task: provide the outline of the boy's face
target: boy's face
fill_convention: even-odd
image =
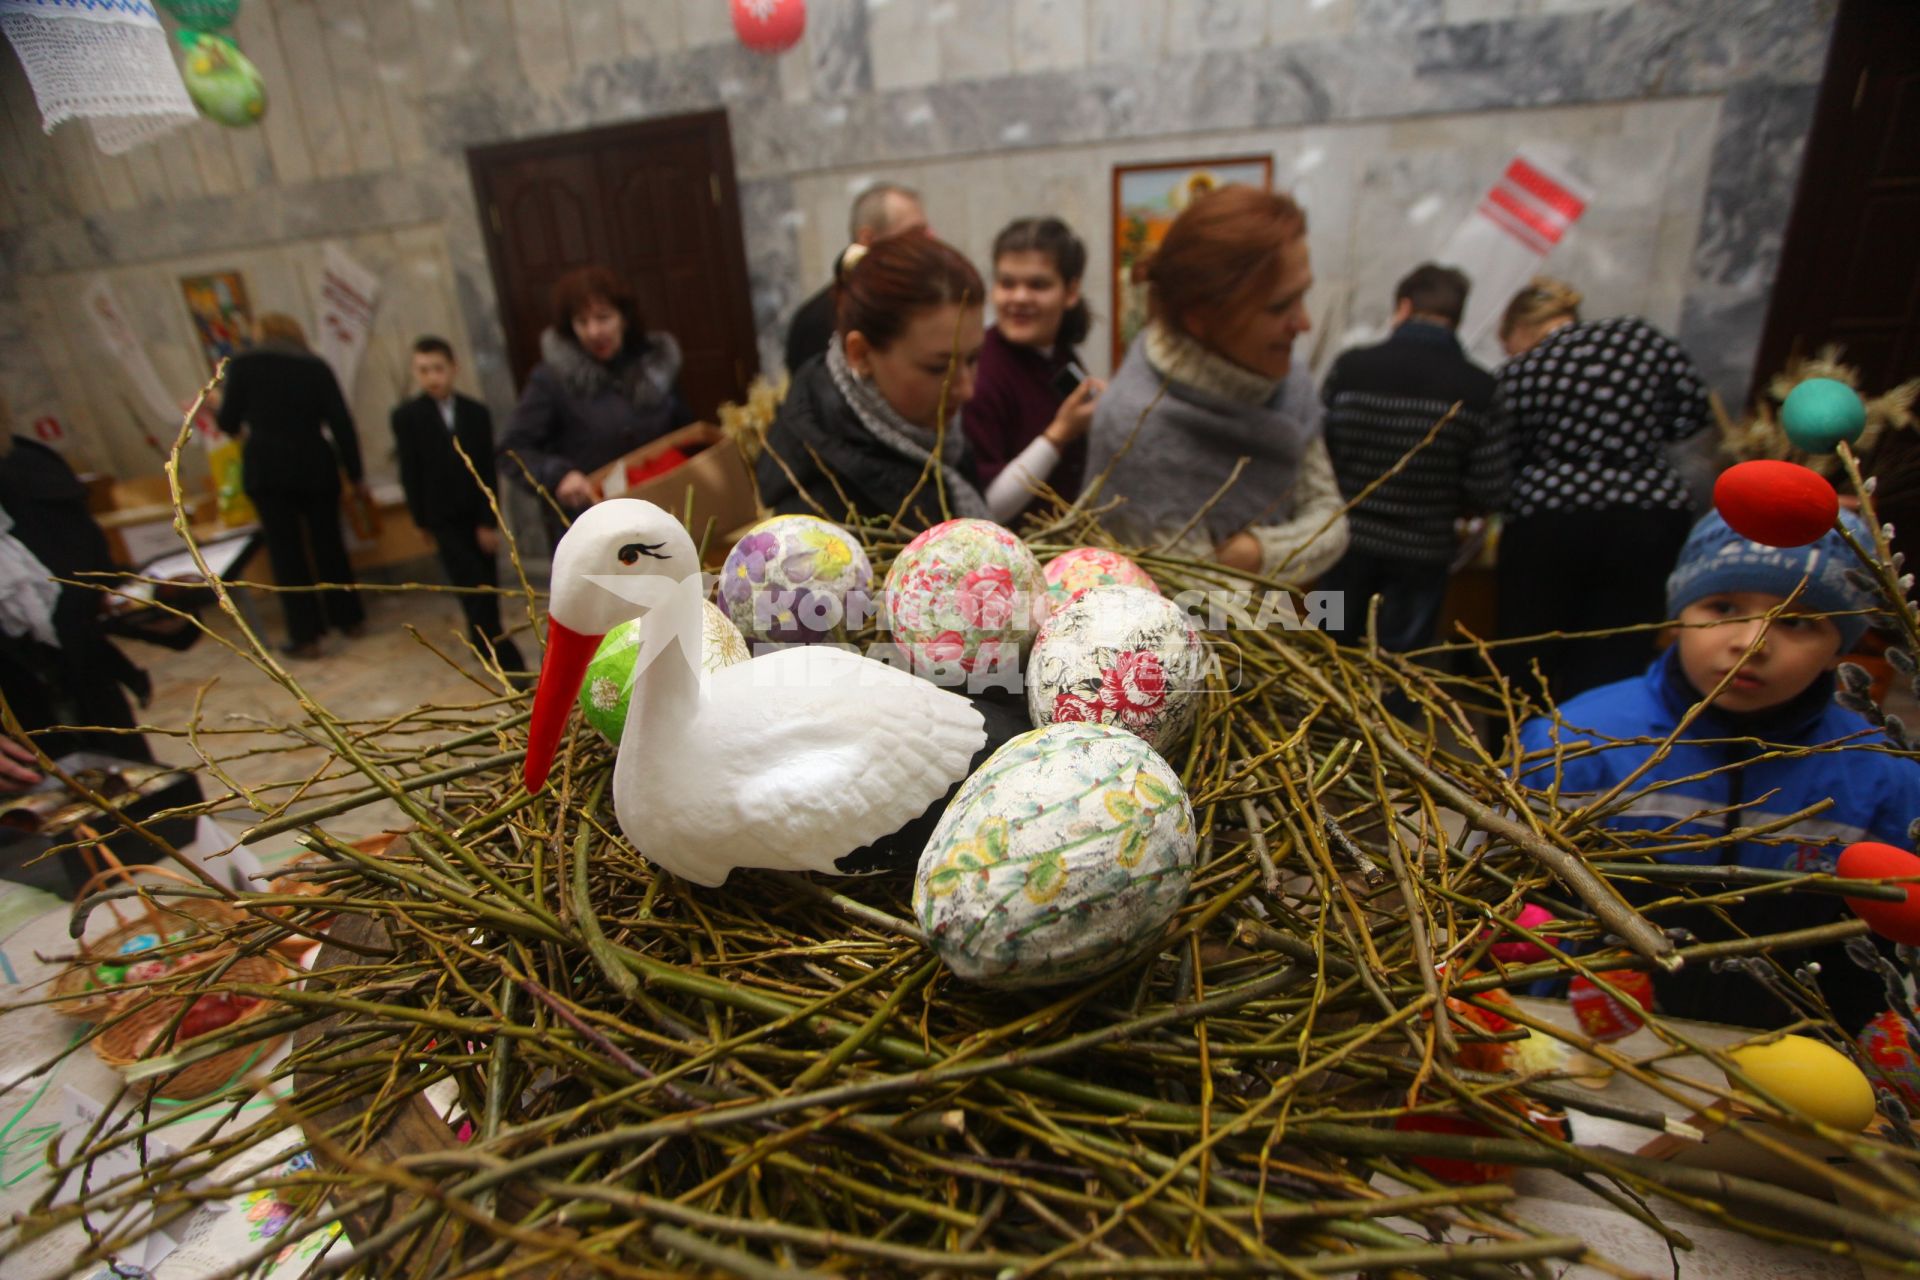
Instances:
[[[1832,621],[1787,611],[1766,624],[1762,616],[1780,604],[1783,597],[1766,593],[1731,592],[1706,596],[1682,608],[1677,619],[1683,626],[1678,639],[1681,666],[1690,683],[1704,695],[1712,690],[1730,671],[1735,673],[1713,706],[1732,713],[1764,710],[1784,704],[1808,688],[1821,673],[1833,669],[1841,659],[1841,634]],[[1742,662],[1744,654],[1764,625],[1767,630],[1756,651]]]
[[[414,353],[412,360],[412,372],[417,384],[424,393],[437,400],[444,400],[452,391],[454,372],[453,362],[446,356],[438,352]]]

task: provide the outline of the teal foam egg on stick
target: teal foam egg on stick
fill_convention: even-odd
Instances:
[[[1858,440],[1866,427],[1866,409],[1859,395],[1845,383],[1832,378],[1810,378],[1799,383],[1788,395],[1782,405],[1781,422],[1784,431],[1794,446],[1810,453],[1823,454],[1835,452],[1841,443],[1851,444]]]

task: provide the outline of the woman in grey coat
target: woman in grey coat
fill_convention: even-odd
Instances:
[[[588,474],[693,419],[676,386],[682,358],[677,342],[667,333],[645,331],[633,292],[608,268],[592,265],[563,275],[553,289],[554,324],[541,335],[542,361],[534,367],[501,441],[500,453],[518,456],[527,473],[507,459],[505,469],[524,483],[528,474],[570,513],[585,509],[600,498]],[[552,535],[559,536],[559,521],[543,503]]]

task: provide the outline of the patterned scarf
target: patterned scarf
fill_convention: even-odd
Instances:
[[[880,394],[871,381],[854,373],[845,358],[838,334],[830,342],[825,362],[837,388],[863,426],[888,448],[923,467],[931,456],[935,433],[907,422]],[[984,497],[957,469],[965,454],[965,440],[958,411],[952,415],[942,443],[941,468],[948,509],[957,517],[992,519]]]

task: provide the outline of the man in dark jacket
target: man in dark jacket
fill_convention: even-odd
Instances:
[[[868,246],[879,237],[928,226],[928,220],[918,192],[894,183],[880,182],[869,186],[857,196],[850,211],[849,242]],[[785,363],[790,376],[810,359],[825,352],[836,327],[831,282],[801,305],[790,321],[785,346]],[[835,276],[837,280],[839,255],[835,257]]]
[[[1345,592],[1345,637],[1364,637],[1370,598],[1380,596],[1377,633],[1382,648],[1403,652],[1431,643],[1444,599],[1456,543],[1454,521],[1463,514],[1499,511],[1510,482],[1505,419],[1492,376],[1467,358],[1455,334],[1470,286],[1461,271],[1428,263],[1411,272],[1397,287],[1393,332],[1383,343],[1342,353],[1322,386],[1326,443],[1343,498],[1350,502],[1380,481],[1348,514],[1350,550],[1319,582],[1321,589]],[[1459,410],[1431,442],[1422,442],[1456,403]]]
[[[459,595],[473,645],[484,654],[490,644],[505,671],[523,671],[523,660],[515,644],[503,635],[498,597],[490,592],[497,582],[495,556],[499,547],[498,522],[489,490],[495,474],[492,422],[487,406],[454,391],[455,360],[450,344],[440,337],[424,336],[413,343],[412,372],[422,394],[395,407],[390,416],[402,484],[414,523],[432,536],[449,579],[458,588],[488,588]]]

